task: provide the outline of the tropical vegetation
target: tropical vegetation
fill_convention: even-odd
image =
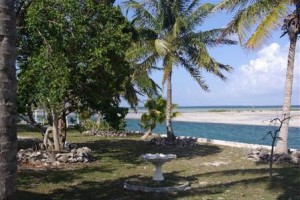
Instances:
[[[132,106],[136,106],[138,101],[134,85],[130,77],[133,71],[132,67],[125,60],[125,53],[132,41],[132,27],[122,14],[119,8],[112,6],[110,1],[105,2],[89,0],[84,1],[70,0],[63,1],[57,0],[33,1],[24,0],[17,3],[18,19],[18,83],[18,103],[19,113],[27,115],[31,119],[32,111],[38,107],[45,109],[50,116],[49,121],[53,128],[54,149],[58,151],[62,148],[66,138],[65,120],[68,113],[88,111],[92,113],[100,113],[103,117],[113,128],[118,129],[121,122],[120,116],[126,116],[127,110],[119,106],[122,97]]]
[[[155,128],[158,122],[159,123],[163,123],[166,119],[166,109],[167,101],[162,96],[158,96],[155,98],[149,98],[144,104],[144,106],[147,110],[147,112],[143,113],[140,120],[140,124],[142,128],[146,130],[146,133],[141,138],[145,140],[152,132]],[[177,107],[174,103],[171,108],[172,110],[171,118],[173,118],[179,115],[180,113],[173,110]]]
[[[175,67],[183,67],[197,82],[204,91],[209,91],[208,86],[205,82],[202,73],[203,70],[215,75],[223,80],[227,79],[222,71],[230,71],[231,67],[217,61],[209,55],[208,48],[223,45],[228,45],[235,44],[234,41],[224,38],[220,38],[223,29],[216,29],[204,31],[200,29],[200,25],[204,22],[205,18],[209,16],[215,5],[207,3],[201,4],[199,0],[187,1],[179,0],[175,1],[155,0],[141,1],[129,0],[124,3],[128,10],[134,13],[132,22],[136,28],[139,38],[132,46],[127,55],[128,60],[135,63],[136,70],[150,73],[156,69],[163,70],[162,85],[167,84],[166,126],[167,130],[167,139],[174,142],[175,138],[172,126],[171,116],[172,98],[172,74]]]
[[[287,35],[290,43],[287,64],[285,88],[282,112],[282,119],[286,119],[282,125],[279,136],[281,139],[277,142],[276,149],[277,153],[288,153],[288,147],[287,143],[289,122],[291,105],[292,89],[294,73],[294,63],[297,40],[300,34],[300,0],[258,0],[254,1],[250,0],[223,0],[215,9],[226,9],[230,12],[234,12],[235,14],[232,21],[228,25],[223,34],[223,36],[230,34],[237,33],[241,43],[245,48],[254,49],[261,46],[271,35],[272,31],[280,29],[283,31],[282,37]]]

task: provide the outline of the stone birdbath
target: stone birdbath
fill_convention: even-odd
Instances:
[[[153,176],[153,180],[156,181],[163,181],[164,179],[162,172],[162,165],[167,162],[168,162],[176,158],[177,156],[174,154],[165,154],[157,153],[155,154],[145,154],[141,155],[141,157],[149,162],[150,162],[155,165],[155,172]]]

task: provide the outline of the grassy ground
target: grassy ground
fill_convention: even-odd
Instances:
[[[94,136],[84,136],[72,130],[68,136],[68,141],[78,143],[79,147],[86,146],[92,149],[93,156],[97,159],[94,163],[65,165],[58,168],[37,168],[19,167],[18,182],[18,199],[27,200],[33,200],[62,199],[66,200],[101,199],[127,200],[138,199],[194,199],[219,200],[224,199],[234,200],[238,199],[253,200],[270,199],[295,200],[300,199],[300,167],[291,165],[275,165],[274,177],[271,181],[268,176],[268,164],[258,164],[242,158],[248,150],[244,149],[210,145],[198,145],[197,147],[181,148],[170,147],[164,148],[149,145],[138,138],[105,138]],[[190,191],[179,192],[175,194],[165,194],[147,193],[128,191],[123,188],[124,181],[128,179],[151,179],[154,171],[152,164],[140,159],[140,155],[146,153],[158,153],[176,153],[177,159],[163,165],[164,176],[166,180],[180,181],[189,181],[191,187]],[[18,136],[41,137],[40,133],[29,130],[23,127],[19,127]],[[23,143],[19,147],[25,147]]]

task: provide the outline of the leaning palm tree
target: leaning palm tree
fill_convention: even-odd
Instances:
[[[15,120],[16,112],[16,88],[15,49],[16,51],[15,44],[16,34],[15,15],[14,8],[15,2],[11,0],[1,0],[0,3],[0,199],[16,199],[16,186],[17,164],[16,153],[17,155],[17,141]]]
[[[166,83],[167,87],[166,125],[167,133],[167,139],[171,141],[175,140],[175,136],[172,127],[171,117],[172,97],[172,74],[174,67],[178,66],[184,68],[198,83],[203,90],[208,91],[208,87],[203,78],[201,70],[204,70],[217,76],[223,80],[227,79],[221,71],[230,71],[231,67],[218,62],[209,55],[207,48],[227,44],[235,44],[234,41],[224,38],[220,39],[223,29],[216,29],[205,31],[201,31],[199,26],[203,23],[204,19],[210,14],[214,6],[211,4],[200,4],[199,0],[147,0],[141,1],[129,0],[125,2],[125,6],[134,13],[132,21],[138,32],[139,39],[132,46],[127,55],[128,59],[136,63],[137,74],[145,71],[149,73],[155,69],[159,69],[163,70],[162,85]]]
[[[238,35],[241,43],[245,48],[254,49],[261,46],[266,39],[271,35],[272,31],[281,28],[283,32],[282,36],[288,35],[290,44],[287,63],[287,67],[284,99],[282,111],[282,119],[286,119],[282,125],[279,136],[282,139],[277,142],[276,149],[276,153],[287,153],[288,148],[287,144],[291,102],[292,92],[294,64],[296,46],[298,37],[300,33],[300,0],[255,0],[257,1],[249,0],[224,0],[214,9],[227,9],[231,12],[237,11],[232,21],[228,25],[223,34],[223,36],[234,33]],[[295,11],[290,12],[291,8]]]

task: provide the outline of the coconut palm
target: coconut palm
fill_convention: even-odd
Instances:
[[[171,141],[175,141],[175,136],[173,132],[171,118],[172,96],[172,74],[174,67],[178,66],[184,68],[197,82],[203,90],[208,91],[208,87],[203,78],[201,70],[204,70],[217,76],[223,80],[227,79],[221,71],[230,71],[231,67],[218,62],[209,55],[207,48],[225,44],[234,44],[235,42],[225,38],[219,39],[223,30],[221,29],[216,29],[205,31],[201,31],[199,26],[203,23],[204,19],[210,14],[214,6],[211,4],[200,4],[199,0],[147,0],[141,1],[129,0],[124,3],[129,11],[133,11],[133,23],[138,31],[139,35],[139,40],[133,44],[127,55],[128,59],[136,63],[137,74],[146,71],[150,73],[153,69],[159,69],[163,70],[162,84],[167,84],[166,124],[167,134],[167,139]]]
[[[142,136],[143,141],[144,140],[148,138],[147,137],[151,134],[153,129],[156,127],[157,123],[162,123],[165,121],[166,117],[166,109],[167,101],[161,96],[159,96],[155,98],[150,98],[145,102],[144,107],[147,108],[147,112],[142,114],[141,119],[141,124],[140,122],[141,127],[148,131]],[[173,111],[176,107],[175,103],[174,105],[173,103],[172,108],[171,118],[173,118],[179,115],[181,113],[177,112],[173,112]]]
[[[271,35],[273,30],[277,30],[281,27],[283,31],[282,36],[288,35],[290,44],[287,63],[287,67],[284,98],[282,113],[282,118],[285,119],[279,134],[280,139],[277,144],[276,149],[277,153],[287,153],[287,149],[288,129],[289,125],[292,90],[293,80],[294,62],[297,39],[300,33],[300,0],[224,0],[214,9],[227,9],[231,12],[236,12],[234,18],[228,25],[223,34],[226,35],[233,33],[237,33],[241,43],[245,48],[254,49],[261,46]],[[290,12],[292,8],[294,12]]]
[[[14,7],[15,2],[11,0],[1,0],[0,3],[0,78],[0,148],[0,199],[15,199],[16,189],[17,160],[16,158],[17,150],[17,141],[15,121],[16,109],[16,92],[15,47],[16,31]]]

